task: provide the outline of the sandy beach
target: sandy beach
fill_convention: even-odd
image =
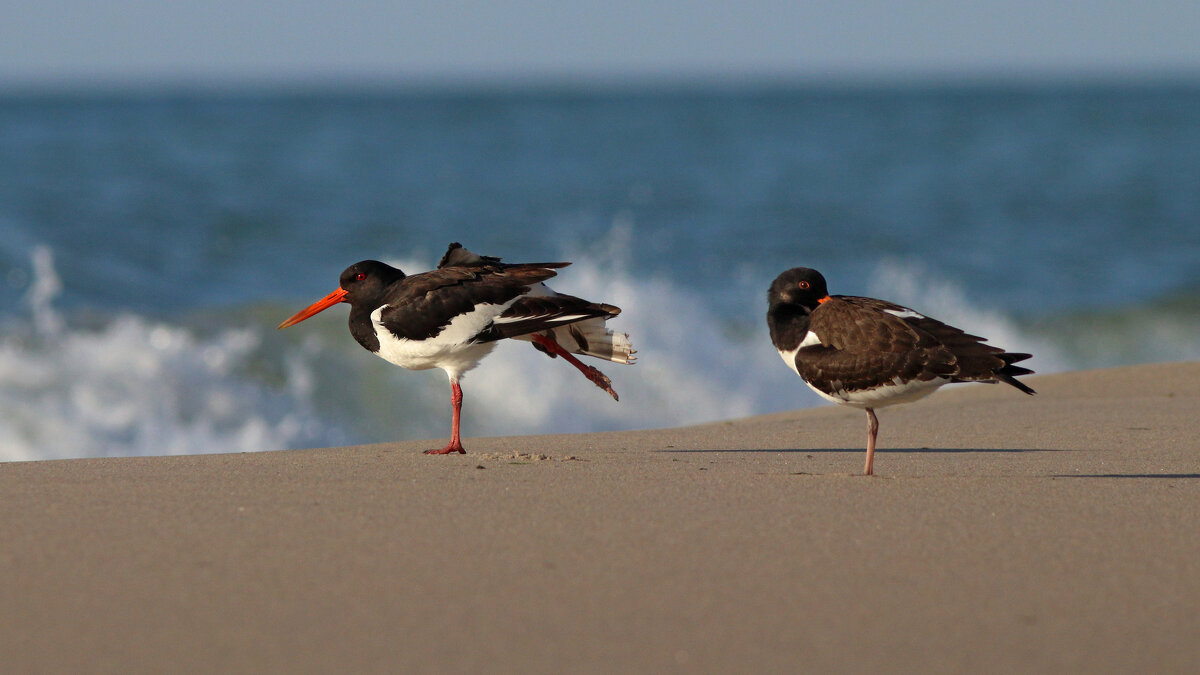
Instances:
[[[632,672],[981,672],[1192,673],[1200,669],[1200,407],[1200,363],[1173,363],[1025,378],[1040,394],[1030,398],[1008,387],[975,385],[948,388],[923,402],[883,410],[875,478],[860,477],[866,421],[861,411],[824,407],[701,426],[640,432],[466,439],[466,456],[430,457],[419,453],[445,439],[295,451],[0,464],[0,672],[355,672],[627,673]]]

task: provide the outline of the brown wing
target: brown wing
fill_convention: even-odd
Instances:
[[[809,329],[821,338],[821,344],[799,350],[796,360],[799,373],[816,386],[826,383],[830,391],[868,389],[897,381],[927,381],[942,377],[954,381],[1004,381],[1028,393],[1033,391],[1012,377],[1033,372],[1010,364],[1030,357],[1026,354],[1005,353],[1002,349],[983,343],[984,339],[896,304],[877,299],[851,296],[835,296],[813,311]]]
[[[836,296],[822,304],[812,312],[809,330],[820,338],[821,344],[800,349],[796,357],[797,370],[802,377],[823,391],[829,393],[870,389],[895,381],[928,380],[954,377],[956,366],[954,354],[926,331],[919,330],[900,317],[883,311],[887,309],[903,313],[905,308],[884,301],[850,296]]]
[[[1028,394],[1035,393],[1031,388],[1013,378],[1018,375],[1032,374],[1032,370],[1011,364],[1031,358],[1031,354],[1006,352],[1002,349],[985,343],[985,338],[969,334],[959,329],[928,317],[920,316],[903,319],[916,329],[930,335],[954,355],[957,367],[953,380],[957,382],[976,381],[993,382],[998,380],[1009,384]]]

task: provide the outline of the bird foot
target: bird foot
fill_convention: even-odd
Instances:
[[[456,443],[452,442],[442,449],[432,449],[424,451],[424,454],[431,455],[444,455],[457,453],[460,454],[467,454],[461,443]]]
[[[614,400],[619,401],[618,395],[611,386],[611,379],[595,367],[589,365],[580,370],[589,380],[608,393]]]
[[[607,392],[614,400],[619,401],[618,394],[611,388],[611,379],[605,375],[597,368],[584,364],[553,340],[543,335],[533,335],[532,339],[535,347],[552,357],[561,356],[569,363],[575,367],[586,377],[600,388]]]

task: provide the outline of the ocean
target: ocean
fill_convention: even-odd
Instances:
[[[280,332],[277,323],[335,288],[340,271],[358,259],[379,258],[412,273],[431,269],[450,241],[510,261],[573,260],[551,283],[554,289],[623,307],[612,327],[629,332],[640,355],[637,365],[599,364],[622,397],[616,403],[568,366],[521,343],[504,344],[463,380],[466,436],[657,428],[824,404],[779,361],[765,328],[766,289],[778,272],[797,265],[820,269],[834,293],[882,296],[959,326],[1009,350],[1032,352],[1038,373],[1200,358],[1200,85],[1039,85],[852,88],[789,86],[641,89],[404,90],[0,95],[0,358],[0,460],[255,451],[447,436],[449,387],[441,371],[405,372],[367,353],[348,335],[344,306]]]

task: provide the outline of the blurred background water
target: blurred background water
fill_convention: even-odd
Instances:
[[[834,293],[874,295],[901,302],[1014,350],[1034,352],[1033,367],[1041,373],[1200,357],[1200,85],[966,85],[951,86],[806,86],[631,88],[575,87],[320,90],[267,93],[0,93],[0,322],[0,459],[244,451],[444,436],[450,412],[444,373],[399,370],[361,349],[346,331],[344,308],[336,308],[287,331],[274,330],[279,321],[336,287],[339,271],[362,258],[384,259],[411,273],[432,268],[450,241],[508,261],[570,259],[553,288],[623,307],[613,326],[630,333],[640,354],[637,366],[604,366],[623,399],[616,404],[568,367],[521,344],[505,344],[464,380],[466,435],[651,428],[730,418],[819,403],[774,354],[764,324],[766,287],[781,270],[803,264],[823,271]]]

